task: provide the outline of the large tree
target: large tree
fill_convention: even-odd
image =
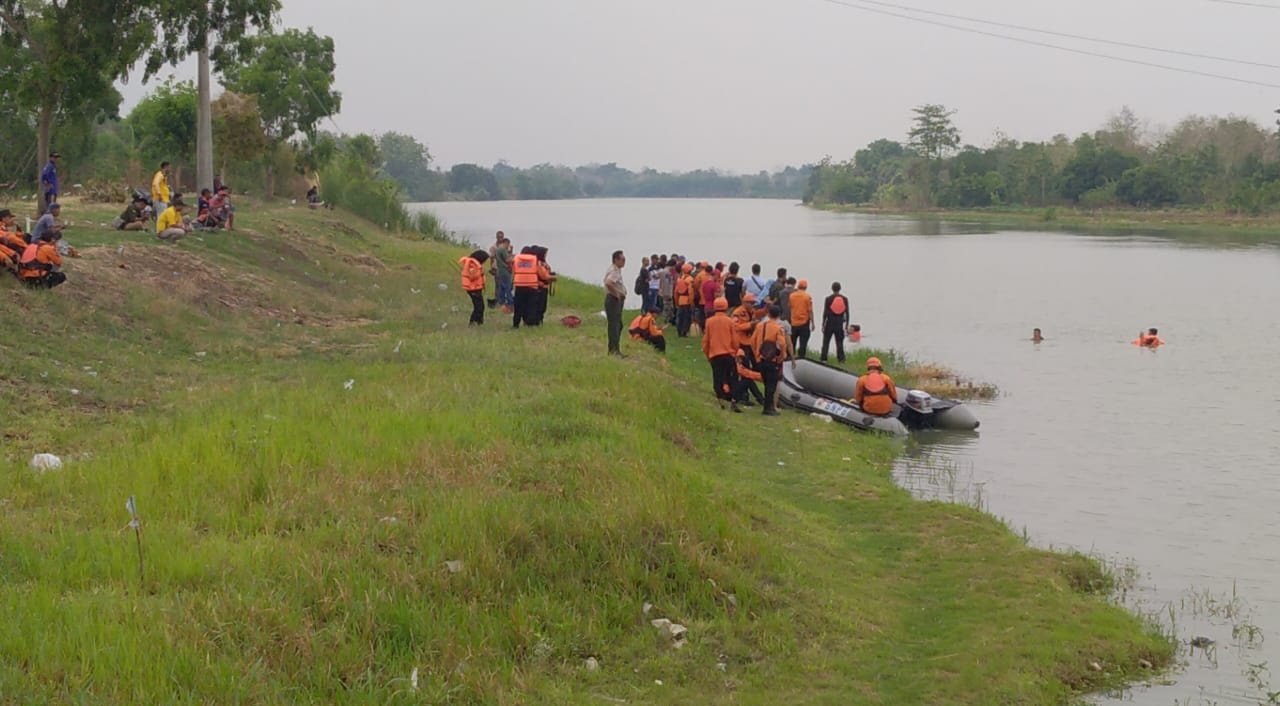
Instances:
[[[960,135],[958,130],[953,124],[951,119],[955,112],[937,104],[927,104],[913,108],[913,126],[908,133],[910,146],[927,159],[933,161],[939,160],[957,148],[960,142]]]
[[[55,122],[103,113],[103,104],[115,101],[106,112],[114,114],[120,100],[113,83],[127,78],[130,69],[139,59],[146,58],[145,78],[150,77],[165,64],[178,61],[191,52],[222,40],[212,47],[216,56],[225,57],[226,48],[238,45],[250,26],[265,27],[278,7],[278,0],[0,0],[0,75],[4,76],[10,99],[31,108],[37,137],[37,165],[48,152]]]
[[[334,43],[331,37],[318,35],[311,29],[304,31],[288,29],[278,34],[262,34],[247,41],[239,63],[222,68],[227,87],[237,93],[256,95],[267,139],[267,154],[274,154],[282,144],[300,134],[313,142],[320,121],[337,113],[341,105],[341,94],[333,89],[335,66]],[[266,178],[268,199],[273,195],[273,177],[269,159]]]
[[[425,201],[436,200],[442,197],[445,185],[443,175],[430,169],[431,156],[426,146],[412,136],[395,132],[387,132],[378,139],[383,161],[382,167],[386,174],[400,183],[408,197],[415,201]]]
[[[0,73],[12,91],[12,99],[32,109],[37,137],[36,161],[39,166],[50,150],[51,133],[56,120],[100,111],[103,102],[120,99],[113,86],[115,81],[124,78],[132,64],[142,56],[154,36],[150,3],[138,0],[0,0]]]
[[[174,161],[179,170],[175,176],[175,183],[181,183],[181,166],[190,164],[195,149],[196,127],[196,87],[190,82],[174,82],[171,78],[141,100],[130,113],[126,121],[133,130],[143,155],[151,162]]]

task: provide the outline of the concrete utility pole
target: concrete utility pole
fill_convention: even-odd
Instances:
[[[209,55],[206,47],[198,53],[198,93],[197,116],[197,177],[196,192],[204,188],[213,188],[213,156],[212,133],[211,98]]]

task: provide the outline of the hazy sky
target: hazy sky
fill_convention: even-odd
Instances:
[[[1158,129],[1188,114],[1241,114],[1271,125],[1280,90],[1176,73],[971,34],[815,0],[285,0],[282,21],[335,37],[343,110],[334,120],[341,131],[378,133],[393,130],[412,134],[428,145],[438,164],[506,160],[514,164],[616,162],[631,168],[686,169],[712,167],[747,172],[818,160],[828,153],[841,159],[878,137],[904,139],[913,106],[932,101],[953,108],[965,142],[986,146],[998,131],[1021,140],[1092,130],[1125,104]],[[1273,38],[1280,18],[1280,0],[1253,0],[1275,10],[1204,0],[895,0],[894,4],[1074,34],[1280,65]],[[1147,52],[970,23],[985,31],[1280,85],[1280,70]],[[126,86],[126,111],[148,87]],[[179,78],[194,76],[190,65],[175,70]]]

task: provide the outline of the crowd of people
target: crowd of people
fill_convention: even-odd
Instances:
[[[58,166],[61,155],[53,150],[41,172],[37,220],[29,233],[25,233],[10,209],[0,209],[0,267],[12,273],[29,286],[36,288],[51,288],[66,282],[67,278],[62,269],[63,257],[77,255],[75,249],[62,240],[68,222],[62,220]],[[122,213],[113,220],[111,228],[122,231],[143,231],[152,228],[158,240],[174,243],[193,231],[234,230],[235,208],[231,201],[231,190],[216,174],[212,188],[201,188],[194,213],[179,194],[168,185],[172,166],[165,160],[152,176],[149,193],[135,191]]]
[[[821,328],[823,338],[820,359],[827,362],[833,342],[838,362],[845,362],[845,336],[858,340],[860,335],[850,323],[850,305],[838,282],[832,282],[830,294],[823,300],[820,320],[807,281],[790,276],[785,268],[779,268],[773,278],[763,278],[761,264],[752,264],[750,274],[743,278],[739,263],[696,261],[678,254],[645,256],[633,284],[633,292],[642,298],[641,312],[626,329],[632,339],[648,343],[661,352],[668,346],[663,326],[673,326],[678,337],[700,336],[702,350],[711,367],[715,395],[727,408],[736,411],[759,403],[764,415],[776,415],[777,388],[784,364],[808,357],[811,333]],[[622,307],[627,294],[622,273],[626,260],[624,252],[617,251],[604,278],[609,354],[621,355]]]

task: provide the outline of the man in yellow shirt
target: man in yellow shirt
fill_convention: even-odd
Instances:
[[[190,232],[190,228],[183,220],[183,213],[186,207],[181,200],[176,200],[173,204],[164,210],[157,219],[156,232],[158,238],[163,241],[175,243]]]
[[[160,168],[153,176],[151,187],[151,195],[154,209],[157,214],[162,214],[169,206],[171,199],[171,193],[167,180],[167,176],[170,171],[170,163],[166,161],[161,163]]]

